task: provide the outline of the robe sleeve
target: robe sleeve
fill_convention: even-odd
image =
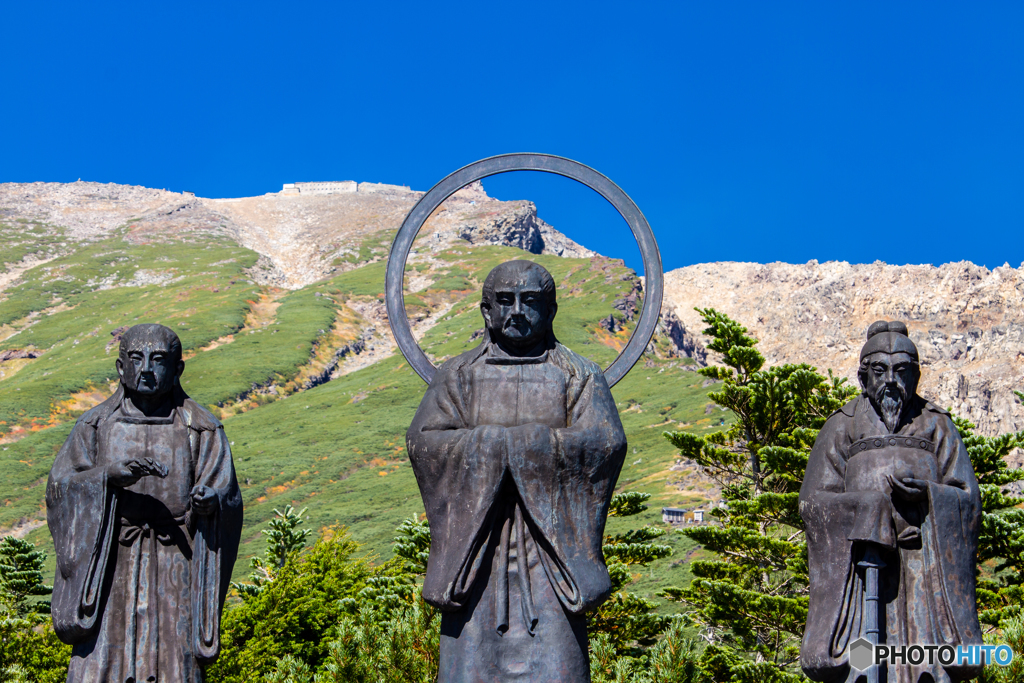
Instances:
[[[930,528],[938,566],[937,575],[949,613],[951,632],[946,634],[950,644],[980,644],[982,640],[977,610],[975,569],[982,511],[979,486],[965,446],[948,414],[943,411],[936,416],[935,440],[941,483],[929,483],[928,514],[932,521]]]
[[[218,656],[220,643],[220,618],[237,554],[242,527],[242,500],[226,435],[220,423],[196,405],[189,415],[190,438],[196,465],[196,484],[206,485],[217,493],[218,505],[211,515],[194,514],[195,526],[191,573],[192,629],[195,655],[202,663],[209,663]]]
[[[808,614],[801,649],[801,663],[804,673],[813,681],[830,681],[840,676],[847,666],[846,651],[849,639],[858,632],[859,601],[855,596],[862,587],[853,570],[852,553],[854,540],[872,541],[888,547],[895,547],[890,498],[882,491],[845,492],[846,459],[842,453],[851,440],[848,433],[854,408],[851,403],[828,420],[819,433],[811,452],[799,498],[799,510],[804,523],[808,549],[809,580],[810,584]]]
[[[423,498],[431,531],[431,546],[422,595],[427,602],[443,610],[454,611],[466,605],[482,561],[489,534],[496,501],[506,473],[506,428],[486,425],[469,429],[466,418],[469,396],[461,356],[441,366],[428,388],[407,433],[407,447],[412,467]]]
[[[47,523],[55,545],[57,565],[52,602],[52,614],[55,632],[62,642],[73,644],[86,640],[96,632],[106,597],[105,587],[111,554],[115,552],[118,497],[113,487],[108,485],[105,471],[96,465],[96,414],[87,413],[77,423],[57,455],[49,476],[46,491]]]
[[[612,587],[602,551],[604,529],[611,497],[625,457],[627,442],[614,401],[600,368],[579,357],[573,357],[579,371],[568,384],[570,400],[568,426],[558,430],[535,424],[508,429],[509,469],[518,490],[536,541],[541,547],[541,560],[548,577],[565,610],[577,614],[594,608],[608,597]]]

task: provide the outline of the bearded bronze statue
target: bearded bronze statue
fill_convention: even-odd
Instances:
[[[439,682],[446,683],[529,681],[536,683],[583,683],[590,680],[585,613],[607,599],[612,585],[603,559],[602,540],[610,500],[626,451],[626,438],[601,368],[557,342],[551,328],[557,309],[554,280],[543,267],[528,261],[510,261],[492,269],[483,286],[481,309],[486,325],[483,344],[446,362],[433,378],[407,434],[408,452],[430,522],[431,546],[422,596],[442,611]]]
[[[867,673],[850,666],[850,648],[861,641],[891,646],[928,645],[974,645],[982,642],[975,597],[975,571],[981,512],[979,489],[966,448],[948,412],[917,395],[920,369],[918,352],[903,323],[879,321],[869,327],[858,370],[862,393],[830,416],[821,430],[811,452],[800,496],[800,513],[806,525],[810,576],[810,603],[801,653],[802,668],[811,680],[854,683]],[[870,673],[866,680],[908,683],[961,681],[979,675],[980,667],[925,661],[919,664],[899,663]]]
[[[181,342],[173,331],[161,325],[135,325],[122,336],[116,367],[121,382],[111,398],[81,416],[55,460],[46,489],[47,520],[58,558],[51,613],[58,638],[73,646],[68,683],[168,681],[202,683],[204,666],[219,654],[219,620],[239,543],[242,524],[242,502],[226,436],[219,421],[185,394],[178,380],[184,369]]]

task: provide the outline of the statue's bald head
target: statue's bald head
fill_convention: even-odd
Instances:
[[[158,395],[167,393],[172,390],[184,368],[182,360],[182,346],[180,340],[173,330],[165,326],[157,324],[140,324],[129,328],[121,337],[117,369],[122,383],[128,391],[149,395]]]
[[[485,279],[482,290],[482,301],[491,304],[493,300],[496,284],[506,285],[523,284],[529,279],[538,284],[548,304],[556,305],[556,286],[553,278],[549,271],[539,264],[524,260],[514,260],[500,264],[491,270]]]
[[[557,310],[555,282],[550,273],[538,264],[523,260],[515,260],[500,264],[487,275],[482,289],[481,308],[490,338],[511,353],[522,355],[528,354],[551,335],[551,326]]]
[[[168,327],[158,324],[139,324],[128,329],[122,335],[119,348],[119,358],[126,359],[132,350],[139,350],[148,345],[158,345],[171,354],[175,362],[180,361],[182,356],[182,348],[180,340],[176,333]]]

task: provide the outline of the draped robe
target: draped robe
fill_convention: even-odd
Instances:
[[[46,490],[47,521],[56,546],[57,567],[52,604],[55,631],[61,640],[74,646],[67,681],[88,683],[162,681],[170,683],[200,683],[203,679],[202,665],[213,660],[219,651],[219,620],[239,542],[242,520],[242,502],[224,429],[214,417],[176,388],[174,396],[175,406],[169,417],[146,417],[125,400],[120,386],[112,397],[80,418],[56,458]],[[129,487],[117,487],[107,481],[106,467],[113,462],[149,457],[169,468],[166,477],[145,476]],[[195,514],[190,507],[190,491],[198,483],[215,491],[219,504],[210,515]]]
[[[601,548],[609,502],[626,452],[626,440],[616,408],[600,367],[552,340],[541,358],[511,358],[490,342],[448,361],[437,372],[420,405],[407,436],[408,451],[430,523],[431,545],[423,592],[425,600],[443,610],[439,682],[462,683],[494,680],[575,683],[590,680],[584,613],[609,597],[611,584]]]
[[[869,542],[877,548],[885,565],[879,571],[879,642],[889,645],[966,645],[982,643],[975,599],[975,570],[981,511],[979,488],[964,445],[948,413],[915,396],[910,399],[907,414],[894,435],[889,433],[868,398],[861,394],[827,419],[812,449],[800,495],[800,513],[806,525],[810,576],[810,604],[801,652],[803,671],[814,681],[855,681],[858,675],[848,664],[848,646],[863,635],[864,571],[856,566]],[[897,664],[888,671],[888,683],[946,682],[962,680],[979,674],[978,668],[929,666],[926,659],[922,665]],[[928,480],[926,500],[914,503],[893,496],[884,475]]]

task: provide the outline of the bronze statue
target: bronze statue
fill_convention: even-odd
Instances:
[[[178,380],[184,369],[181,344],[173,331],[161,325],[145,324],[132,327],[122,337],[116,366],[121,384],[109,399],[81,416],[55,460],[46,489],[47,520],[56,547],[57,567],[52,606],[55,631],[62,641],[73,645],[68,682],[127,681],[166,681],[196,683],[203,681],[203,665],[216,658],[219,648],[219,620],[241,534],[242,502],[227,441],[221,423],[184,393]]]
[[[903,323],[879,321],[870,326],[860,357],[859,377],[863,392],[827,419],[812,449],[800,495],[800,513],[806,525],[810,575],[810,604],[801,652],[802,669],[813,681],[856,681],[860,679],[905,683],[962,681],[980,674],[980,667],[896,663],[881,672],[882,664],[866,673],[850,666],[850,646],[860,640],[889,646],[930,645],[969,645],[982,643],[975,597],[975,570],[981,511],[979,488],[966,449],[949,414],[916,394],[920,373],[918,353]]]
[[[602,540],[609,504],[626,452],[626,438],[602,369],[558,343],[551,329],[557,309],[554,280],[543,267],[528,261],[510,261],[492,269],[483,286],[481,308],[486,324],[483,344],[446,362],[433,378],[407,434],[408,451],[430,522],[431,545],[423,598],[443,610],[439,678],[442,683],[512,681],[575,683],[590,681],[585,613],[607,598],[612,588],[602,552]]]

